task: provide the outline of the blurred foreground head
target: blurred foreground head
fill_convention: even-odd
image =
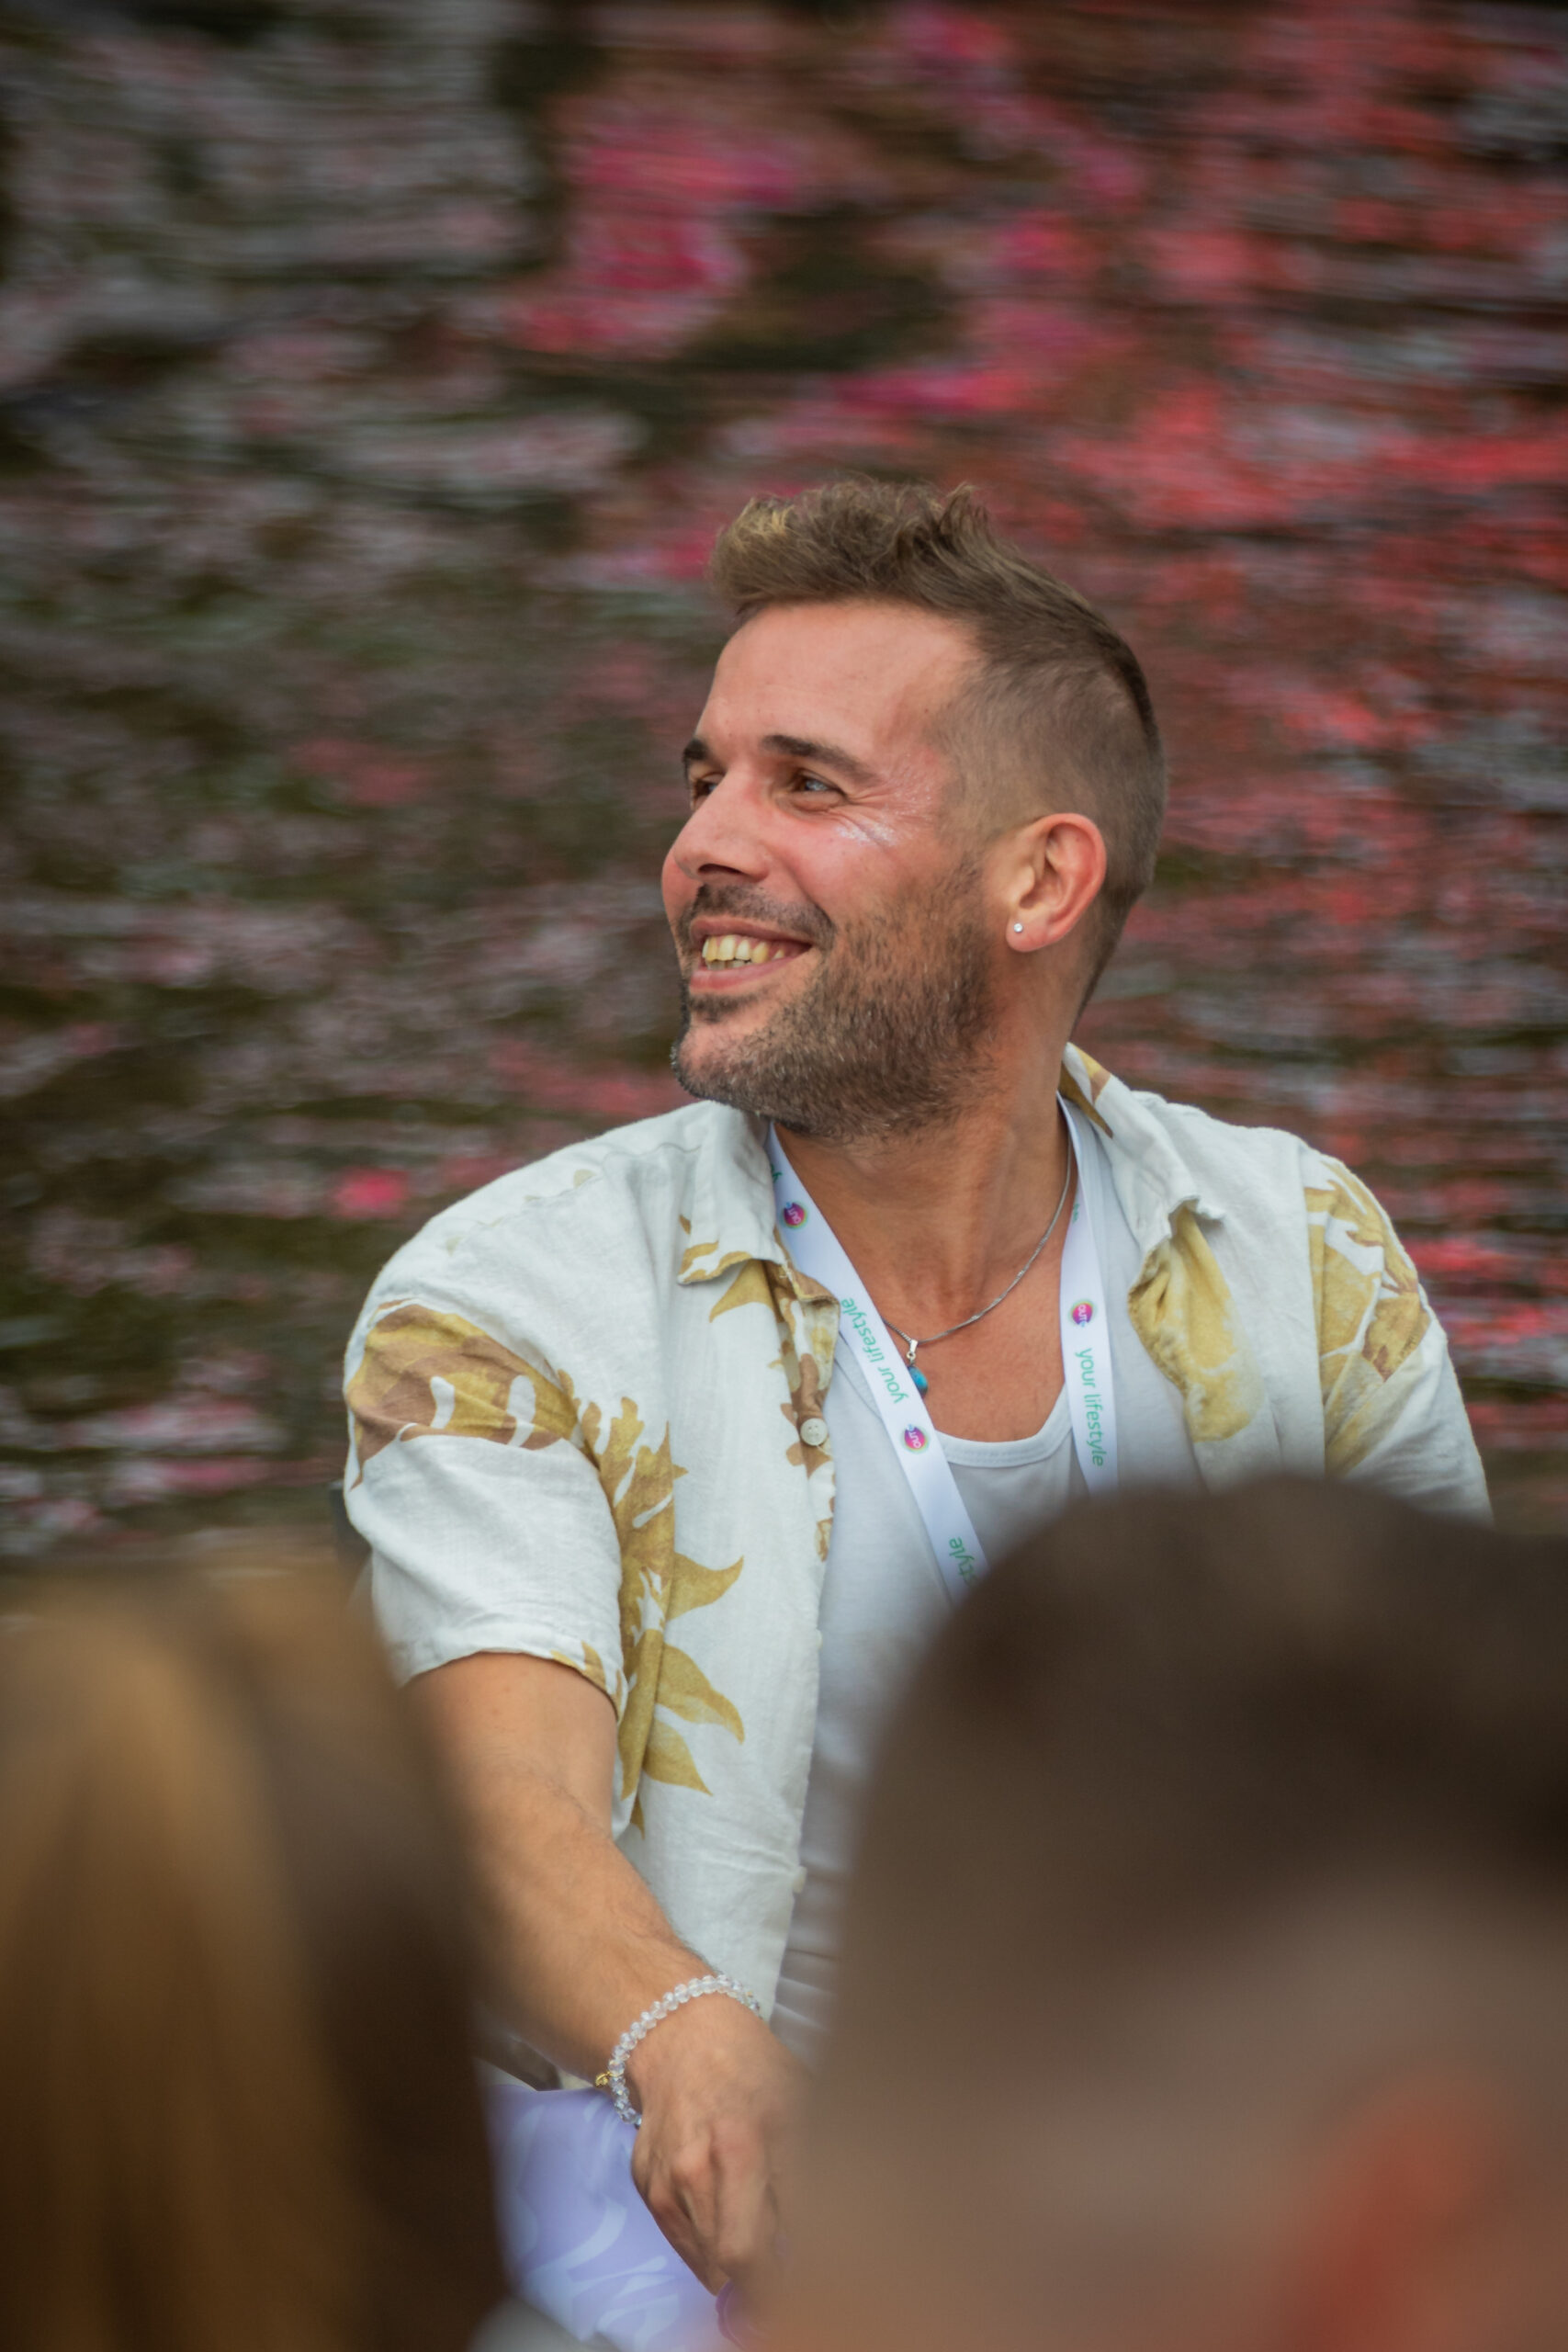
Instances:
[[[795,2346],[816,2352],[1541,2352],[1568,2344],[1568,1549],[1436,1520],[1366,1493],[1279,1481],[1224,1498],[1134,1497],[1069,1514],[996,1572],[948,1626],[894,1726],[870,1814],[807,2190]]]
[[[468,1984],[452,1844],[424,1763],[367,1631],[348,1620],[339,1594],[284,1574],[68,1591],[0,1629],[0,2344],[16,2352],[458,2352],[500,2293],[482,2121],[468,2046]]]

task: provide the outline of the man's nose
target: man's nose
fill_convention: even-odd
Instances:
[[[769,862],[756,802],[741,777],[732,774],[709,789],[696,805],[672,845],[670,856],[690,881],[697,884],[733,876],[757,881],[766,872]]]

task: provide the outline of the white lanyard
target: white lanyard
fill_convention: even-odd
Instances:
[[[796,1269],[831,1292],[840,1303],[840,1335],[857,1349],[879,1413],[921,1517],[950,1599],[957,1601],[989,1566],[930,1416],[899,1351],[838,1238],[794,1170],[773,1127],[769,1126],[768,1148],[778,1223]],[[1062,1352],[1077,1457],[1091,1490],[1115,1485],[1115,1421],[1099,1256],[1080,1180],[1062,1264]],[[1066,1113],[1073,1148],[1082,1167],[1076,1129]]]
[[[1073,1114],[1063,1102],[1080,1177],[1062,1256],[1059,1279],[1059,1321],[1062,1360],[1078,1465],[1090,1495],[1114,1491],[1117,1482],[1117,1424],[1105,1285],[1083,1178],[1085,1157]]]

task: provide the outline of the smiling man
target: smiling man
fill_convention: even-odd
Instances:
[[[668,2235],[711,2285],[752,2278],[777,2237],[790,2119],[830,2007],[856,1807],[878,1721],[948,1606],[1014,1538],[1079,1494],[1139,1482],[1219,1489],[1277,1468],[1371,1481],[1448,1509],[1484,1511],[1484,1488],[1439,1327],[1379,1204],[1345,1168],[1278,1131],[1235,1128],[1125,1088],[1069,1045],[1070,1030],[1153,869],[1165,797],[1164,756],[1141,667],[1102,616],[997,537],[973,499],[852,481],[749,506],[719,540],[713,577],[738,620],[686,754],[693,806],[663,876],[684,993],[675,1069],[699,1103],[524,1168],[440,1216],[390,1263],[349,1348],[350,1510],[370,1544],[379,1621],[452,1755],[485,1868],[504,1999],[518,2031],[567,2071],[610,2083],[642,2116],[634,2176]]]

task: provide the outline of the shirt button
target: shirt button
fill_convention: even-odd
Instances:
[[[824,1419],[818,1417],[807,1418],[800,1425],[799,1434],[803,1443],[813,1448],[818,1448],[824,1445],[829,1435],[828,1427]]]
[[[796,1895],[806,1888],[807,1875],[807,1870],[803,1867],[795,1871],[792,1881],[792,1890]]]
[[[821,1651],[824,1645],[824,1637],[819,1628],[816,1634],[816,1645],[818,1651]]]

